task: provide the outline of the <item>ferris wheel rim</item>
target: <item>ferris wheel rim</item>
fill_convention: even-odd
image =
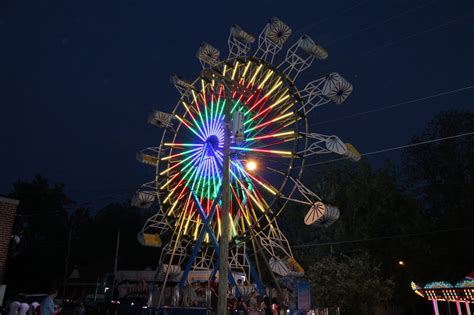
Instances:
[[[277,195],[269,202],[266,210],[271,212],[268,213],[271,217],[269,221],[262,225],[260,229],[266,229],[275,222],[277,217],[287,206],[289,200],[281,198],[282,193],[289,183],[289,177],[301,178],[303,173],[305,158],[293,155],[285,165],[286,170],[283,178],[279,186]],[[211,68],[218,71],[225,65],[234,65],[236,61],[244,63],[249,62],[253,62],[257,64],[262,65],[267,69],[272,70],[284,83],[288,90],[290,96],[295,101],[292,106],[292,110],[296,115],[300,102],[298,92],[295,88],[293,82],[277,67],[263,59],[252,56],[241,56],[225,59]],[[163,133],[160,144],[160,148],[163,148],[168,133],[172,134],[170,141],[174,143],[179,134],[181,127],[184,124],[180,121],[174,132],[166,130]],[[306,113],[300,116],[300,120],[293,123],[292,130],[298,135],[300,130],[300,125],[303,120],[303,130],[307,131],[308,127],[308,121]],[[308,143],[307,138],[303,139],[297,136],[293,139],[292,152],[296,152],[299,144],[306,150]],[[182,102],[186,100],[183,94],[173,108],[172,114],[175,116],[182,106]],[[202,70],[199,75],[191,82],[192,87],[198,84],[201,79]],[[296,190],[296,187],[294,183],[287,194],[290,198]],[[156,169],[155,175],[158,180],[159,176],[160,170],[160,165],[158,162]],[[157,195],[160,208],[164,206],[160,194]],[[283,203],[275,210],[275,206],[279,201]],[[291,173],[297,168],[299,169],[296,175]],[[295,167],[296,161],[299,161],[297,167]],[[157,190],[161,190],[159,188],[157,179]],[[244,238],[249,239],[248,235]],[[161,152],[158,158],[161,158]]]

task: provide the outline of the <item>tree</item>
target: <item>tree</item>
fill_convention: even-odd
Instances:
[[[118,268],[122,270],[142,270],[148,266],[156,267],[158,259],[159,249],[143,247],[139,244],[136,237],[138,232],[142,227],[147,216],[144,214],[142,209],[138,209],[122,203],[112,203],[97,211],[87,228],[78,231],[79,238],[73,248],[74,258],[73,263],[78,265],[82,274],[94,281],[97,277],[113,271],[117,236],[119,229],[121,234],[120,239],[120,246],[118,262]],[[81,215],[82,220],[89,220]]]
[[[318,262],[336,263],[334,272],[352,262],[355,264],[366,258],[361,253],[370,253],[371,266],[377,266],[379,280],[383,282],[391,280],[395,289],[391,299],[392,304],[410,306],[415,297],[409,286],[411,273],[399,267],[397,262],[401,259],[408,260],[411,268],[418,266],[424,267],[424,257],[419,255],[420,252],[429,253],[429,244],[422,238],[402,237],[414,233],[427,232],[431,226],[426,223],[417,201],[407,195],[399,180],[400,175],[396,167],[388,162],[380,169],[374,169],[366,162],[362,161],[357,163],[346,162],[327,165],[319,172],[310,174],[311,178],[305,180],[310,188],[321,196],[324,202],[338,206],[341,212],[340,219],[327,228],[304,225],[303,218],[309,208],[296,207],[289,209],[279,222],[292,245],[305,244],[305,246],[295,248],[296,257],[301,260],[302,266],[320,266]],[[333,279],[327,282],[327,289],[331,292],[345,286],[343,278],[332,277],[336,274],[330,272],[325,276]],[[316,267],[306,268],[307,277],[314,278],[313,272],[319,272]],[[375,303],[369,302],[369,308]],[[345,292],[350,296],[353,292]]]
[[[402,154],[402,168],[405,184],[410,194],[419,200],[426,218],[433,230],[458,229],[472,227],[474,200],[474,136],[465,136],[456,138],[408,148]],[[439,280],[457,281],[472,269],[472,255],[467,254],[473,252],[472,233],[472,228],[446,233],[433,235],[430,240],[433,245],[432,252],[425,256],[429,263],[424,265],[428,267],[420,272],[418,281]],[[428,123],[421,135],[412,138],[411,143],[452,136],[474,131],[474,113],[466,111],[452,110],[439,113]]]
[[[67,207],[72,205],[72,201],[64,192],[64,186],[60,184],[50,185],[47,179],[37,174],[32,182],[18,181],[13,184],[13,190],[10,196],[21,201],[17,210],[17,217],[15,229],[21,236],[19,252],[8,260],[6,278],[12,291],[19,289],[44,291],[53,284],[55,280],[60,279],[64,269],[64,263],[67,235],[67,222],[68,216]]]
[[[136,240],[136,236],[148,216],[143,211],[124,204],[110,204],[92,214],[90,210],[85,208],[73,209],[74,202],[64,193],[64,185],[60,184],[51,185],[47,179],[38,175],[30,182],[18,181],[13,184],[13,190],[10,196],[21,201],[17,211],[17,218],[15,224],[15,234],[21,234],[20,246],[14,249],[16,254],[9,257],[6,276],[6,280],[9,285],[9,292],[44,292],[52,286],[58,286],[63,281],[69,231],[71,231],[71,240],[68,275],[76,265],[80,270],[81,282],[95,282],[100,277],[113,270],[117,232],[121,230],[121,238],[119,262],[119,269],[142,269],[157,262],[159,250],[142,247]]]
[[[375,264],[373,258],[367,254],[363,254],[352,257],[341,255],[329,255],[314,263],[309,269],[308,276],[313,290],[314,302],[320,307],[327,307],[340,306],[342,314],[363,314],[372,313],[374,306],[380,306],[389,301],[392,296],[394,284],[392,280],[385,278],[381,273],[380,265]]]
[[[421,199],[433,222],[443,226],[461,225],[472,220],[472,209],[474,205],[474,136],[468,136],[405,149],[403,153],[403,170],[408,187],[411,187],[410,192]],[[452,136],[474,131],[474,113],[463,111],[452,110],[438,114],[428,124],[421,135],[412,137],[411,143]]]

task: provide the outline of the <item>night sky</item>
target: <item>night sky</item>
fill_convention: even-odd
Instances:
[[[200,42],[205,41],[220,49],[223,56],[227,55],[227,39],[230,25],[236,23],[257,36],[270,17],[277,16],[293,28],[293,34],[286,47],[305,33],[329,51],[329,59],[313,63],[296,84],[302,88],[307,82],[336,70],[354,84],[354,91],[348,101],[339,106],[329,104],[312,112],[311,122],[316,123],[468,86],[474,85],[474,4],[473,0],[453,1],[393,1],[234,1],[21,1],[7,0],[0,3],[0,194],[8,194],[15,179],[31,180],[37,172],[55,182],[63,182],[69,195],[79,203],[93,202],[89,205],[126,199],[144,182],[152,179],[154,170],[136,161],[135,154],[139,149],[159,144],[161,131],[145,122],[152,108],[170,112],[179,95],[168,79],[174,72],[192,80],[201,69],[195,54]],[[397,107],[393,109],[314,126],[313,131],[340,136],[343,140],[354,144],[362,153],[405,144],[439,111],[455,108],[473,109],[474,88],[466,91]],[[369,157],[375,165],[386,159],[398,160],[399,151]]]

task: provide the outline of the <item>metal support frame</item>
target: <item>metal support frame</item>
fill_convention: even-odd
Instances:
[[[248,33],[239,26],[235,24],[231,27],[228,41],[228,45],[229,53],[228,58],[237,58],[235,57],[245,56],[250,49],[252,44],[255,40],[254,36]]]
[[[265,292],[265,288],[264,287],[261,279],[257,272],[255,270],[248,254],[246,252],[245,256],[247,261],[248,262],[250,271],[252,278],[256,284],[259,292],[259,294],[263,296]],[[257,260],[257,256],[255,256],[256,258]]]
[[[210,229],[202,228],[197,240],[194,245],[191,255],[188,260],[184,269],[182,277],[179,283],[179,287],[183,287],[187,279],[189,272],[198,253],[200,246],[204,239],[206,232]],[[203,225],[209,228],[209,224],[214,216],[217,208],[217,205],[220,200],[220,193],[223,187],[221,187],[217,196],[212,205],[208,216],[206,217],[204,213],[200,211],[199,212],[203,220]],[[194,202],[198,203],[197,199],[193,192]]]
[[[291,34],[291,28],[277,18],[273,16],[268,22],[260,34],[258,38],[258,47],[254,55],[256,57],[264,60],[270,63],[273,63],[274,58],[277,53],[281,50],[283,45]]]
[[[310,67],[316,57],[314,55],[307,52],[304,45],[308,40],[308,36],[304,35],[295,43],[287,50],[286,56],[283,62],[278,66],[287,77],[289,79],[294,82],[300,73]]]
[[[310,82],[307,84],[303,90],[299,90],[299,94],[302,100],[302,104],[299,110],[307,116],[313,109],[333,101],[336,104],[340,104],[344,102],[352,92],[353,88],[349,81],[348,81],[339,74],[334,72],[326,76]]]
[[[315,140],[311,145],[304,150],[297,152],[297,154],[301,156],[306,157],[317,154],[323,154],[334,153],[345,157],[352,160],[356,161],[360,160],[361,156],[354,147],[349,144],[342,142],[341,139],[334,135],[329,136],[317,133],[300,133],[301,136],[311,139]]]
[[[213,232],[211,227],[209,225],[209,221],[208,224],[203,226],[203,230],[208,233],[212,245],[216,253],[220,253],[220,247],[216,237],[215,236]],[[200,217],[204,220],[206,220],[206,216],[201,204],[199,200],[194,193],[192,193],[192,197],[199,211]],[[234,279],[230,271],[228,273],[227,271],[228,277],[228,279],[232,286],[236,286],[235,280]],[[220,269],[220,265],[218,268],[216,263],[216,269]]]
[[[321,78],[316,80],[315,80],[308,83],[303,90],[299,90],[299,94],[301,98],[302,102],[300,109],[303,112],[307,115],[315,108],[321,106],[330,102],[331,101],[322,94],[322,89],[326,81],[326,78]]]

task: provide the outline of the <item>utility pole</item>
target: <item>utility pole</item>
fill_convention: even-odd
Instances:
[[[63,289],[62,296],[64,300],[66,297],[66,289],[68,276],[69,262],[70,256],[70,252],[72,233],[72,222],[71,222],[69,230],[68,239],[67,252],[65,262],[65,267],[63,283]]]
[[[115,286],[116,281],[117,273],[118,257],[120,245],[120,228],[117,233],[116,246],[115,256],[114,265],[114,279],[112,289],[112,295],[113,297]]]
[[[227,303],[228,281],[228,263],[229,241],[229,222],[230,200],[230,189],[229,191],[230,182],[230,111],[232,99],[231,88],[224,82],[226,97],[224,104],[224,132],[223,155],[223,173],[221,195],[222,204],[221,213],[221,236],[219,242],[219,275],[218,298],[217,314],[222,315],[227,314]]]

